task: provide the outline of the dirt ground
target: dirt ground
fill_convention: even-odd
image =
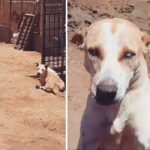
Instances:
[[[33,78],[31,77],[36,74],[36,70],[35,63],[40,61],[40,54],[36,52],[22,51],[17,50],[13,49],[13,45],[2,43],[0,43],[0,150],[65,150],[65,97],[59,97],[54,95],[35,88],[35,86],[38,82],[38,80]]]
[[[90,86],[89,83],[90,79],[88,74],[85,69],[83,65],[84,52],[78,49],[77,49],[76,45],[74,45],[70,44],[68,53],[69,57],[68,62],[69,66],[68,73],[68,84],[69,82],[68,89],[68,94],[69,92],[68,101],[68,113],[69,111],[68,118],[68,133],[69,131],[68,137],[69,141],[68,142],[68,150],[75,150],[78,140],[80,131],[80,123],[83,112],[86,105],[86,101],[89,91]]]
[[[68,13],[69,20],[68,24],[69,36],[69,40],[70,40],[75,33],[81,29],[88,27],[91,23],[97,19],[110,18],[116,17],[128,19],[135,23],[144,31],[150,33],[150,1],[148,0],[104,0],[106,1],[98,0],[69,0],[69,15]],[[75,150],[77,146],[80,130],[80,123],[83,112],[85,108],[87,96],[88,96],[89,90],[90,85],[89,84],[90,78],[83,65],[84,57],[84,51],[80,49],[75,45],[69,42],[68,59],[69,57],[68,64],[69,70],[68,74],[69,78],[69,86],[68,91],[69,95],[68,97],[69,115],[68,124],[69,122],[69,127],[68,131],[69,135],[69,140],[68,144],[69,150]],[[150,57],[149,53],[146,57],[149,65],[150,63]]]

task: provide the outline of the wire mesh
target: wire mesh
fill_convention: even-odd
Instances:
[[[66,60],[65,55],[66,52],[65,47],[65,1],[63,0],[44,0],[43,6],[44,6],[43,28],[43,48],[42,63],[45,63],[51,65],[49,66],[62,74],[64,74],[65,68],[65,64]]]

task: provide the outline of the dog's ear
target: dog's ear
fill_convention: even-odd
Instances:
[[[143,34],[142,32],[142,38],[141,39],[143,43],[144,47],[143,48],[143,54],[145,59],[147,59],[147,55],[150,51],[149,52],[150,44],[150,35],[148,35],[148,34],[144,32]]]
[[[73,36],[71,40],[72,43],[76,44],[82,48],[84,48],[84,39],[87,34],[87,29],[83,29],[81,30],[76,32]]]
[[[146,47],[150,46],[150,35],[149,35],[146,33],[145,32],[142,36],[142,41],[145,45]]]
[[[48,65],[46,63],[45,66],[46,70],[48,67]]]
[[[39,63],[36,63],[37,68],[39,65]]]

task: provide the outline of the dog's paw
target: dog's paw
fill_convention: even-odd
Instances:
[[[118,133],[115,128],[113,124],[110,129],[110,133],[111,135],[115,135],[118,134]]]
[[[119,118],[116,118],[114,122],[113,123],[112,129],[113,127],[112,131],[113,130],[117,133],[121,133],[123,130],[125,126],[125,121],[123,121]]]
[[[112,125],[110,130],[110,134],[114,136],[115,137],[115,141],[118,146],[121,142],[121,140],[122,134],[117,132],[115,128],[114,129],[114,125]]]
[[[113,123],[113,124],[110,129],[110,133],[113,135],[119,134],[123,131],[124,127],[124,123],[123,121],[122,123],[120,119],[116,118]]]

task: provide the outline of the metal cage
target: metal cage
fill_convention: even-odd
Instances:
[[[47,64],[52,68],[62,75],[66,74],[65,73],[65,65],[66,59],[65,55],[66,51],[65,46],[66,46],[65,39],[65,0],[43,0],[43,42],[42,59],[42,63]]]

